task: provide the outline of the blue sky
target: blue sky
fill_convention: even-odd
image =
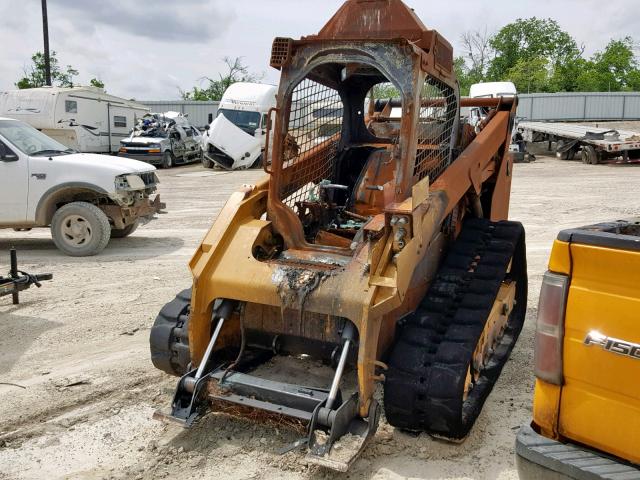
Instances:
[[[278,72],[269,68],[268,61],[272,39],[276,36],[298,37],[317,32],[341,4],[343,0],[181,0],[177,1],[161,0],[143,2],[139,0],[49,0],[50,43],[63,65],[70,64],[80,71],[77,83],[87,83],[90,78],[97,77],[104,81],[109,92],[123,97],[141,99],[179,99],[179,88],[188,89],[205,76],[216,77],[222,66],[222,56],[242,56],[252,72],[264,73],[264,81],[277,84]],[[633,0],[573,0],[563,1],[541,0],[465,0],[449,1],[405,0],[418,14],[426,25],[439,31],[458,49],[460,34],[468,30],[488,28],[489,33],[516,19],[533,16],[554,18],[584,46],[588,55],[601,48],[613,37],[636,36],[635,41],[640,43],[640,18],[637,14],[637,2]],[[10,89],[30,62],[30,55],[42,47],[40,0],[0,0],[0,90]]]

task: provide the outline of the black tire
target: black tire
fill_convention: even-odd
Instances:
[[[165,169],[168,169],[173,167],[175,163],[175,158],[173,154],[169,151],[165,151],[163,154],[162,158],[161,167]]]
[[[135,222],[131,224],[123,229],[113,229],[112,227],[111,234],[111,238],[124,238],[132,234],[137,229],[139,225],[139,221],[135,221]]]
[[[584,145],[582,148],[582,162],[586,164],[597,165],[599,161],[598,155],[594,147],[590,145]]]
[[[111,235],[111,228],[108,218],[105,213],[93,204],[85,202],[73,202],[63,206],[56,211],[52,219],[51,226],[52,237],[56,247],[68,255],[79,257],[96,255],[102,251],[108,243]]]
[[[201,161],[204,168],[206,168],[210,169],[214,167],[214,162],[204,155],[201,156]]]
[[[150,333],[150,350],[152,363],[157,368],[172,375],[181,376],[187,373],[191,361],[189,348],[188,329],[192,289],[190,288],[179,293],[176,298],[163,307],[156,318]]]

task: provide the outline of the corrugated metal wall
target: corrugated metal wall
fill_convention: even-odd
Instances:
[[[219,104],[219,102],[207,101],[179,101],[139,101],[144,105],[148,106],[153,112],[177,111],[188,115],[191,124],[200,129],[209,124],[216,116]]]
[[[563,93],[547,94],[543,93],[529,94],[520,94],[517,116],[529,120],[570,121],[621,120],[640,120],[640,92],[600,92],[596,93]]]
[[[640,92],[607,92],[603,93],[557,93],[553,94],[541,93],[519,95],[518,117],[530,120],[565,121],[640,120]],[[219,102],[177,101],[140,101],[154,112],[177,111],[188,114],[193,125],[201,129],[216,117]]]

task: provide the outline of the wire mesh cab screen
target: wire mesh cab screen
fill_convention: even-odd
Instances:
[[[430,77],[424,83],[421,94],[421,105],[418,126],[418,142],[414,170],[414,174],[419,181],[428,175],[431,183],[447,168],[451,161],[453,136],[455,124],[458,114],[457,97],[453,88],[438,80]]]
[[[344,111],[343,104],[338,91],[307,78],[297,85],[292,94],[288,129],[284,144],[284,169],[294,169],[295,174],[290,184],[282,186],[281,199],[288,206],[295,209],[295,204],[308,198],[316,188],[316,184],[323,180],[333,180],[335,175],[337,151],[341,136]]]

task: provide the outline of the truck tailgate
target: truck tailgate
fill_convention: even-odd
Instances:
[[[564,359],[564,384],[561,395],[559,426],[560,434],[574,441],[588,445],[636,463],[640,462],[640,241],[628,235],[619,235],[618,242],[613,233],[583,231],[569,238],[572,263],[572,273],[565,318]]]

